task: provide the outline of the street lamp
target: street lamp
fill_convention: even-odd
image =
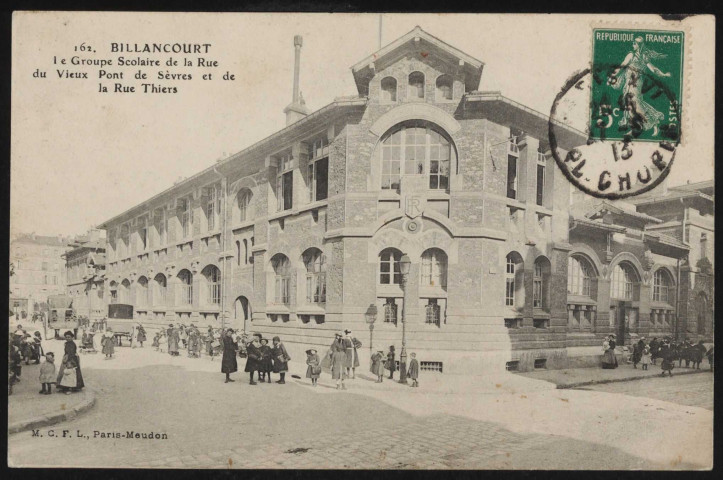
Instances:
[[[365,313],[365,317],[366,321],[369,325],[370,335],[370,356],[373,352],[372,349],[372,345],[374,324],[376,320],[377,316],[377,308],[375,304],[370,304],[370,305]]]
[[[402,347],[400,357],[400,378],[399,382],[406,384],[407,380],[406,361],[407,357],[406,350],[406,318],[407,296],[406,286],[411,265],[411,261],[408,255],[404,254],[400,260],[401,286],[403,295],[402,314]]]

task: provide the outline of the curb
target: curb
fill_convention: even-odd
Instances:
[[[586,381],[566,384],[557,384],[556,389],[572,389],[584,386],[623,382],[633,381],[660,377],[659,373],[658,375],[641,376],[616,379],[610,379]],[[695,370],[682,371],[676,374],[679,375],[685,375],[705,373],[711,371],[706,369]]]
[[[37,428],[56,424],[65,421],[73,419],[92,408],[96,402],[96,396],[94,391],[86,387],[84,392],[86,397],[82,402],[70,410],[55,414],[45,415],[29,419],[16,422],[8,425],[8,435],[13,434]]]

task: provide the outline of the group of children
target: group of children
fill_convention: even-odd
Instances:
[[[371,356],[371,363],[370,372],[377,376],[376,383],[382,383],[385,373],[385,369],[390,371],[390,379],[393,379],[393,375],[396,368],[396,364],[394,358],[394,347],[391,345],[389,354],[385,355],[383,350],[379,350]],[[311,379],[312,385],[316,386],[322,370],[320,359],[316,349],[310,349],[306,351],[307,357],[306,363],[307,367],[306,378]],[[411,387],[418,387],[419,365],[415,353],[411,353],[411,358],[408,369],[407,375],[412,381]],[[385,357],[388,360],[384,361]]]

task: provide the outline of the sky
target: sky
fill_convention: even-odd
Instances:
[[[379,49],[379,14],[206,14],[54,12],[20,13],[13,17],[11,135],[11,234],[24,233],[78,235],[172,186],[178,178],[191,176],[225,157],[243,149],[286,126],[283,108],[291,102],[294,58],[293,36],[303,35],[300,82],[304,99],[312,112],[340,97],[357,94],[350,67]],[[571,74],[589,66],[591,54],[591,28],[606,22],[636,22],[634,29],[661,22],[655,16],[540,15],[383,14],[382,19],[382,45],[386,45],[417,26],[485,63],[479,90],[496,91],[539,112],[549,113],[554,97]],[[691,46],[685,67],[684,138],[669,178],[670,185],[713,179],[714,115],[714,18],[693,16],[682,23],[669,21],[665,28],[684,29]],[[98,68],[86,68],[89,79],[59,79],[56,70],[69,67],[52,62],[75,55],[94,59],[143,57],[161,60],[161,67],[145,68],[152,78],[159,71],[192,74],[193,80],[149,81],[179,88],[177,94],[99,93]],[[169,54],[111,53],[111,43],[210,43],[209,53],[201,56],[219,63],[218,67],[205,69],[164,66]],[[123,72],[130,86],[135,67],[107,67],[108,72]],[[80,45],[92,46],[94,53],[73,50]],[[236,76],[234,82],[220,79],[226,71]],[[47,72],[47,78],[33,78],[36,69]],[[214,76],[207,82],[198,77],[208,71]]]

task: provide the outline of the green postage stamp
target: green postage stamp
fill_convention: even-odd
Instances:
[[[681,102],[683,90],[683,57],[685,36],[684,32],[616,29],[594,29],[593,34],[590,135],[593,139],[611,140],[679,143],[681,132]]]

